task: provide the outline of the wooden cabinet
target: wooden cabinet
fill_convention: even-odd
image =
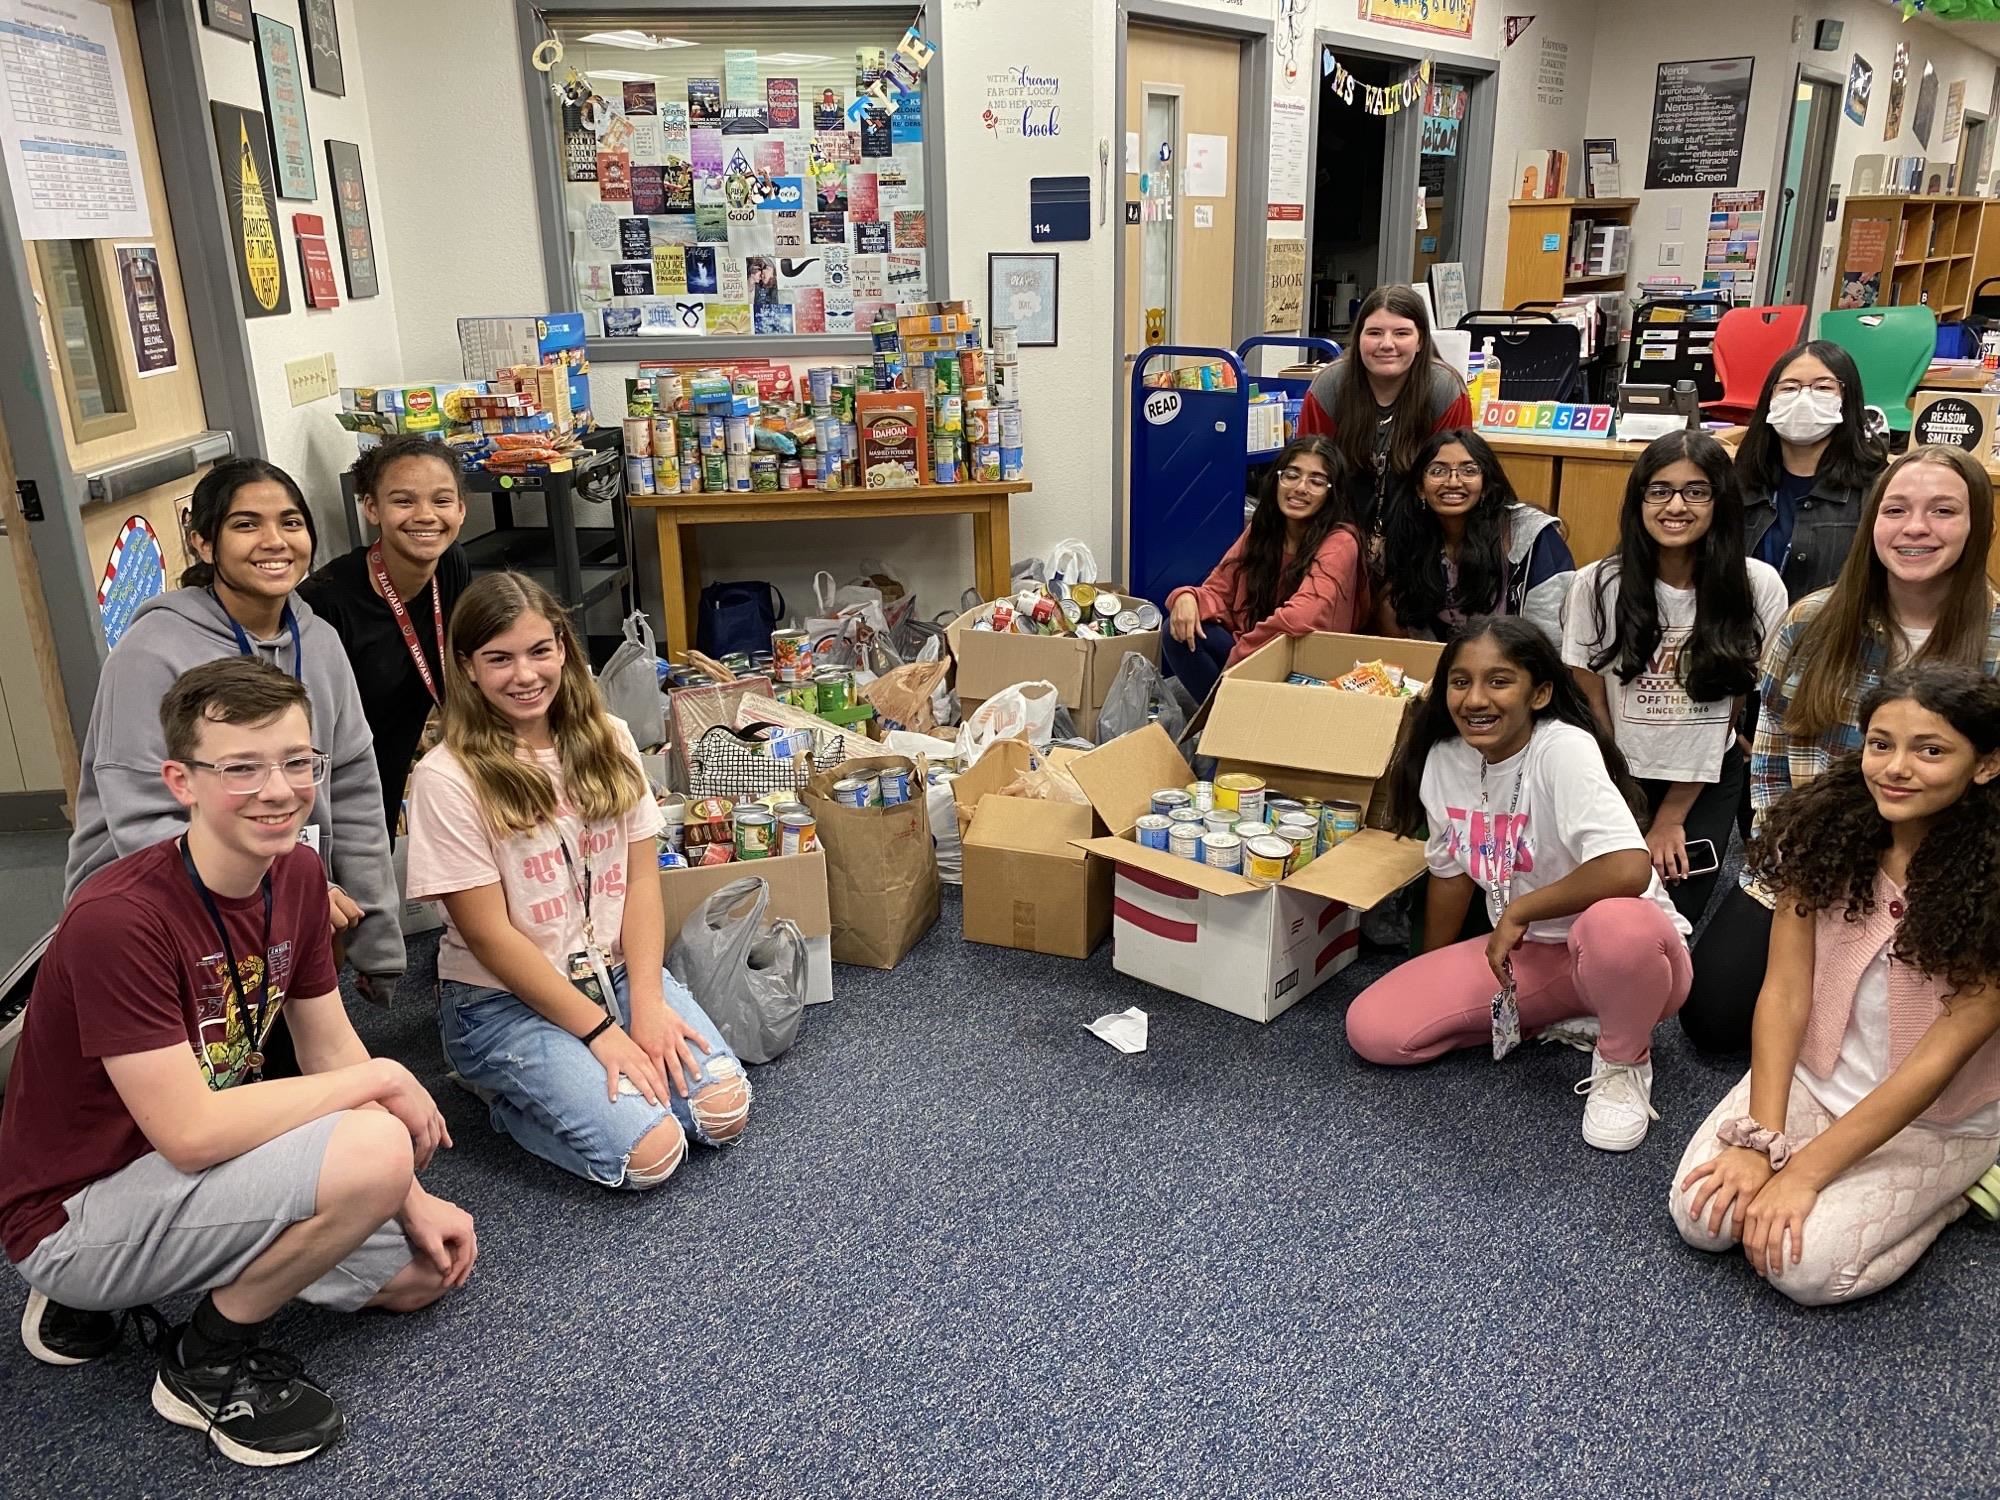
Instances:
[[[1511,200],[1505,282],[1505,305],[1511,308],[1528,301],[1553,302],[1566,296],[1623,291],[1629,279],[1629,271],[1606,275],[1568,275],[1571,239],[1578,221],[1629,227],[1637,198],[1564,198]]]
[[[1940,321],[1964,318],[1978,282],[2000,274],[2000,201],[1941,195],[1866,195],[1847,199],[1829,305],[1834,308],[1928,304]]]

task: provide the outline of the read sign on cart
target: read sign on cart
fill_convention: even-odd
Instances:
[[[1146,420],[1153,425],[1164,425],[1174,420],[1181,410],[1181,396],[1179,391],[1167,389],[1149,392],[1143,403],[1143,409]]]
[[[1477,423],[1480,429],[1508,432],[1536,432],[1580,438],[1607,438],[1611,437],[1614,408],[1608,405],[1582,405],[1546,402],[1487,401]]]

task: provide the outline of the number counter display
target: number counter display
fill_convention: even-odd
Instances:
[[[1584,439],[1608,439],[1612,436],[1614,409],[1611,405],[1579,405],[1566,403],[1493,400],[1484,404],[1477,424],[1480,430],[1507,433],[1535,433]]]

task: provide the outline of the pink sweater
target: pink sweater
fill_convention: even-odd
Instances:
[[[1860,977],[1886,944],[1893,943],[1904,908],[1903,892],[1878,871],[1874,911],[1853,922],[1846,920],[1843,907],[1820,911],[1816,920],[1813,1000],[1800,1053],[1800,1064],[1822,1079],[1830,1076],[1838,1061]],[[1892,957],[1889,961],[1889,1070],[1899,1067],[1943,1010],[1948,985]],[[2000,1098],[2000,1035],[1996,1035],[1966,1062],[1921,1120],[1938,1125],[1957,1122]]]
[[[1358,616],[1359,544],[1353,531],[1342,526],[1329,533],[1296,591],[1264,620],[1254,620],[1249,617],[1248,584],[1242,564],[1249,530],[1241,534],[1200,587],[1173,589],[1165,603],[1169,613],[1178,597],[1189,593],[1197,599],[1201,621],[1219,623],[1236,637],[1227,665],[1233,665],[1280,635],[1300,636],[1320,631],[1349,632]]]

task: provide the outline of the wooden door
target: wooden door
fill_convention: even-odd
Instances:
[[[1231,40],[1134,24],[1127,31],[1126,129],[1137,138],[1135,171],[1124,173],[1124,201],[1141,203],[1142,223],[1125,225],[1125,348],[1132,355],[1154,342],[1233,348],[1237,175],[1243,143],[1237,136],[1241,44]],[[1157,338],[1148,338],[1149,312]],[[1170,160],[1161,161],[1161,147],[1168,147]]]
[[[106,0],[114,21],[151,226],[147,240],[86,239],[32,242],[20,247],[41,317],[48,390],[60,421],[69,464],[78,475],[188,441],[208,429],[131,0]],[[18,510],[10,462],[0,435],[1,577],[10,573],[16,588],[0,610],[0,793],[61,789],[74,796],[77,753],[55,663],[31,527]],[[142,516],[159,537],[171,584],[186,563],[180,522],[197,474],[118,501],[85,506],[81,518],[90,565],[101,574],[129,517]],[[158,343],[143,363],[133,329],[142,312],[149,327],[163,326],[172,350],[170,363]]]

